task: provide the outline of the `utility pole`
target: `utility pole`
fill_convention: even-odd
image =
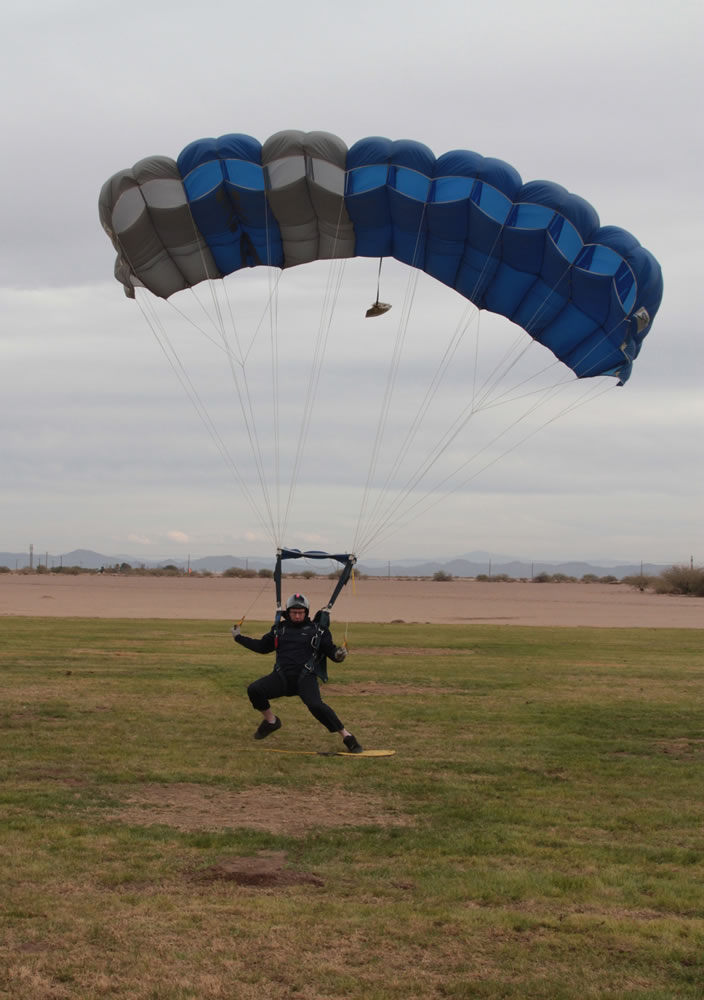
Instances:
[[[29,550],[29,567],[31,571],[33,568],[33,544],[30,543]]]

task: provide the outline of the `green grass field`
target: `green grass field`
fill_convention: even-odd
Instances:
[[[702,1000],[704,987],[704,631],[352,625],[351,654],[323,694],[365,746],[397,749],[396,757],[372,759],[276,755],[251,738],[258,719],[246,700],[245,685],[269,668],[270,661],[234,646],[225,622],[0,618],[0,711],[2,770],[0,817],[0,996],[17,1000],[124,998],[131,1000],[339,1000],[403,1000],[451,998]],[[269,740],[279,748],[327,750],[339,745],[294,698],[278,703],[285,726]]]

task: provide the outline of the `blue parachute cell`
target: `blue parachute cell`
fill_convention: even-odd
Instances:
[[[158,156],[113,176],[103,188],[100,201],[101,220],[117,250],[116,275],[130,295],[139,283],[163,298],[203,280],[262,264],[284,268],[314,260],[342,257],[391,257],[424,271],[482,308],[504,315],[553,352],[580,377],[609,374],[625,382],[661,302],[663,286],[659,263],[630,233],[615,227],[601,227],[596,209],[560,185],[546,181],[523,182],[517,170],[505,162],[465,150],[453,150],[436,158],[428,147],[415,141],[367,137],[349,147],[329,133],[289,131],[275,134],[263,144],[249,135],[235,134],[192,142],[174,161]]]

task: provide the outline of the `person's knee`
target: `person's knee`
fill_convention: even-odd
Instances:
[[[269,706],[268,700],[261,692],[257,682],[255,681],[250,684],[247,689],[247,695],[253,707],[261,711],[266,710]]]

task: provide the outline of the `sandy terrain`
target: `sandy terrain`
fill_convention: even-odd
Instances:
[[[514,625],[676,628],[704,628],[704,600],[642,593],[623,585],[593,584],[482,583],[469,580],[442,582],[374,578],[350,582],[335,606],[334,617],[339,622],[383,622],[478,623]],[[0,616],[215,619],[220,620],[271,620],[275,602],[272,580],[207,577],[121,577],[107,574],[71,576],[1,574],[0,579]],[[316,610],[326,602],[334,585],[331,580],[290,578],[284,582],[284,594],[303,590]]]

